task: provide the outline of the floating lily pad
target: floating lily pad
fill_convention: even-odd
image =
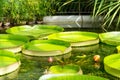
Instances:
[[[117,46],[115,45],[120,45],[120,32],[116,32],[118,31],[114,32],[108,32],[99,34],[99,35],[101,42],[111,45]]]
[[[80,66],[72,64],[69,64],[65,65],[59,65],[51,66],[49,70],[49,73],[55,74],[66,73],[74,73],[82,74],[82,73]],[[81,73],[80,73],[80,72],[81,72]]]
[[[18,35],[6,34],[0,34],[0,49],[5,49],[16,53],[17,52],[21,51],[21,46],[30,40],[28,39],[30,38],[23,36]]]
[[[112,75],[120,78],[120,54],[111,54],[113,55],[106,56],[104,59],[104,67],[106,72]]]
[[[6,32],[8,33],[20,35],[24,35],[36,38],[39,38],[44,37],[50,34],[60,32],[64,30],[62,27],[54,25],[39,25],[31,26],[25,25],[23,26],[18,26],[7,29]]]
[[[78,31],[72,31],[70,32],[63,32],[52,34],[48,36],[48,39],[54,39],[61,40],[65,41],[70,42],[72,47],[75,46],[86,46],[95,44],[99,43],[99,37],[97,33],[89,32],[84,32],[80,31],[82,32]]]
[[[85,75],[73,74],[46,74],[48,75],[44,75],[39,78],[39,80],[108,80],[108,79],[96,76]]]
[[[2,50],[0,50],[0,75],[2,75],[10,73],[14,71],[19,68],[20,64],[20,59],[17,57],[16,57],[14,53],[8,51]]]
[[[56,40],[34,40],[24,46],[24,48],[22,52],[27,55],[36,56],[53,56],[65,54],[71,52],[71,50],[70,43],[64,41]]]

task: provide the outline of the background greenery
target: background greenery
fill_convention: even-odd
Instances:
[[[5,1],[1,0],[0,1],[1,1],[0,4],[0,12],[1,10],[0,16],[1,20],[0,18],[1,22],[4,18],[4,22],[5,21],[9,22],[8,21],[13,24],[17,24],[21,22],[22,21],[28,21],[41,20],[43,16],[49,15],[53,13],[54,12],[50,12],[55,10],[52,10],[51,3],[55,2],[53,1],[55,0],[3,0]]]
[[[93,15],[95,17],[102,16],[103,18],[102,28],[106,31],[109,29],[116,30],[120,29],[120,0],[0,0],[0,22],[9,22],[13,25],[20,24],[25,21],[27,22],[31,22],[31,21],[35,23],[37,21],[42,21],[42,20],[44,16],[55,15],[77,15]]]
[[[1,10],[0,17],[0,21],[9,22],[13,25],[19,24],[23,21],[28,21],[26,22],[33,21],[39,21],[39,20],[41,21],[44,16],[53,15],[53,14],[57,14],[57,12],[67,12],[65,13],[76,11],[79,13],[80,11],[79,12],[79,7],[77,7],[81,5],[82,4],[77,3],[79,2],[83,2],[85,0],[16,0],[18,1],[14,0],[0,0],[1,1],[0,6],[0,12]],[[82,5],[84,7],[86,5]],[[75,4],[72,4],[73,3]],[[82,7],[81,8],[82,10]]]

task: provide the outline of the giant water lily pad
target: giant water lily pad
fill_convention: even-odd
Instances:
[[[73,74],[46,74],[48,75],[44,75],[39,78],[39,80],[108,80],[108,79],[96,76],[85,75]]]
[[[21,46],[30,40],[28,39],[30,38],[23,36],[18,35],[6,34],[0,34],[0,49],[5,49],[13,52],[17,52],[21,51]]]
[[[34,40],[24,46],[24,48],[22,52],[27,55],[36,56],[53,56],[65,54],[71,52],[71,50],[70,43],[64,41],[56,40]]]
[[[2,50],[0,50],[0,75],[2,75],[10,73],[14,71],[19,68],[20,64],[20,59],[17,57],[16,57],[14,53],[8,51]]]
[[[36,38],[39,38],[44,37],[50,34],[60,32],[64,30],[62,27],[54,25],[38,25],[32,26],[24,25],[22,26],[18,26],[7,29],[6,32],[8,33],[20,35],[24,35]]]
[[[48,39],[54,39],[66,41],[71,43],[71,46],[84,46],[91,45],[99,43],[99,37],[97,33],[89,32],[76,31],[73,31],[69,32],[63,32],[52,34],[48,36]]]
[[[120,45],[120,32],[116,32],[118,31],[114,32],[108,32],[99,34],[99,35],[101,42],[111,45],[116,45],[114,46],[119,45]]]
[[[104,67],[106,72],[112,75],[120,78],[120,54],[111,54],[113,55],[106,56],[104,59]]]
[[[69,64],[65,65],[59,65],[51,66],[49,69],[49,73],[55,74],[66,73],[75,73],[82,74],[82,72],[80,66],[72,64]]]

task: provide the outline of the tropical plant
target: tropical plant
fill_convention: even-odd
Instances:
[[[46,12],[46,15],[54,15],[54,14],[57,14],[57,12],[59,12],[59,11],[62,12],[64,8],[64,10],[66,9],[66,5],[68,5],[70,3],[75,0],[41,0],[43,2],[41,5],[43,5],[45,10],[44,11]],[[44,3],[44,4],[43,4]],[[43,7],[42,8],[43,8]]]
[[[102,16],[103,17],[103,21],[102,28],[106,31],[109,29],[113,27],[114,30],[117,30],[119,28],[120,24],[120,0],[94,0],[94,4],[93,15],[94,17],[98,16]]]

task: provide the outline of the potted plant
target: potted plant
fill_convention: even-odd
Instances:
[[[7,25],[7,26],[10,26],[8,25],[6,24],[9,24],[7,23],[14,25],[18,23],[19,23],[20,19],[19,11],[20,5],[19,7],[20,1],[21,0],[14,1],[16,0],[8,0],[4,1],[2,9],[3,9],[3,13],[4,11],[3,17],[5,17],[4,21],[5,27]]]
[[[2,1],[1,4],[3,3],[3,5],[0,5],[1,6],[0,11],[1,11],[0,16],[1,17],[5,17],[4,22],[4,23],[8,22],[7,23],[9,22],[13,25],[23,24],[27,23],[28,24],[34,24],[35,20],[38,19],[36,20],[40,20],[43,18],[41,17],[45,15],[49,12],[47,12],[49,7],[51,6],[46,4],[50,3],[49,4],[51,3],[44,0],[39,0],[41,1],[37,0],[36,1],[30,0],[25,0],[27,1],[21,0],[16,0],[18,1],[14,0],[4,0],[6,1]],[[47,8],[44,8],[45,7]],[[3,12],[5,13],[2,13]]]

